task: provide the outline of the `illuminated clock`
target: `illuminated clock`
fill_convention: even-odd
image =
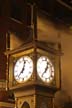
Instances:
[[[42,81],[46,82],[47,83],[48,83],[53,80],[54,76],[54,66],[50,60],[47,56],[42,56],[38,59],[37,64],[37,70],[38,74]]]
[[[31,58],[27,56],[22,56],[24,57],[19,58],[15,64],[14,67],[14,77],[17,82],[22,83],[26,81],[31,77],[33,70],[33,62]]]

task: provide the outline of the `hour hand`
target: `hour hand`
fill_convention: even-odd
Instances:
[[[23,73],[24,69],[25,69],[25,65],[26,61],[24,59],[23,67],[19,75],[18,76],[22,75],[20,74]]]
[[[42,78],[43,76],[47,71],[48,69],[48,63],[47,61],[45,70],[42,74]]]

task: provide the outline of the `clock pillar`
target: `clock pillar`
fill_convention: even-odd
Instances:
[[[21,90],[21,89],[14,92],[15,94],[16,103],[15,104],[16,108],[23,108],[27,106],[29,106],[26,108],[49,108],[47,107],[52,108],[53,108],[53,101],[54,95],[56,91],[56,89],[48,88],[44,86],[36,85],[32,85],[34,86],[29,87],[31,88],[27,87],[29,88],[26,87],[25,89]]]
[[[23,46],[16,48],[17,49],[7,51],[6,54],[9,58],[9,73],[9,90],[13,91],[14,92],[15,100],[15,107],[18,108],[53,108],[53,99],[55,92],[59,90],[61,86],[60,85],[60,71],[61,73],[60,61],[61,51],[58,43],[54,43],[50,42],[49,43],[40,41],[37,40],[37,30],[36,26],[37,28],[36,20],[34,23],[34,30],[33,39],[28,41],[28,42],[23,44]],[[30,66],[31,61],[28,60],[30,59],[26,59],[24,58],[29,58],[31,59],[33,63],[33,67]],[[33,69],[32,73],[30,72],[30,68],[34,68]],[[32,76],[28,77],[30,73],[31,75]],[[38,63],[39,59],[40,61],[38,65]],[[37,19],[33,19],[35,20]],[[38,70],[39,68],[39,72]]]

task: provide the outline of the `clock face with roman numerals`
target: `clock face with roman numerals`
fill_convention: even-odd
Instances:
[[[48,57],[46,56],[42,56],[38,59],[37,64],[37,72],[42,81],[46,82],[47,83],[48,83],[53,80],[54,76],[54,67],[52,63]]]
[[[33,63],[32,59],[28,56],[24,56],[20,58],[19,58],[15,64],[14,69],[14,77],[17,82],[22,83],[26,81],[31,77],[33,70]]]

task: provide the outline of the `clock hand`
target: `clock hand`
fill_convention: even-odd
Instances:
[[[18,74],[18,78],[21,74],[21,72],[22,74],[25,68],[25,65],[26,61],[24,59],[23,67],[19,75]]]
[[[43,78],[43,76],[47,71],[49,62],[48,64],[48,61],[47,61],[45,70],[42,75]]]

